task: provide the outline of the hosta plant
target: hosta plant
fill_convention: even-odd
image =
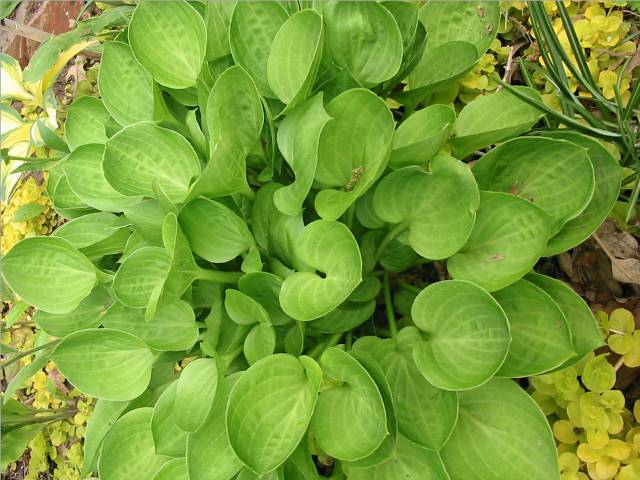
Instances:
[[[578,245],[600,225],[616,200],[622,171],[606,148],[588,137],[567,130],[521,137],[541,119],[539,111],[505,89],[476,99],[458,112],[437,102],[438,94],[470,71],[494,40],[500,15],[497,2],[300,2],[160,2],[141,0],[135,8],[127,29],[103,46],[98,82],[100,98],[81,97],[69,108],[60,158],[49,169],[48,193],[58,213],[69,220],[49,237],[28,238],[3,257],[3,278],[14,293],[38,310],[34,320],[53,340],[40,347],[77,389],[98,399],[86,433],[84,472],[97,471],[101,479],[314,479],[321,475],[351,479],[547,480],[560,478],[552,431],[537,405],[514,380],[573,365],[603,342],[588,306],[564,283],[531,271],[539,259]],[[539,95],[528,87],[514,87],[525,97]]]

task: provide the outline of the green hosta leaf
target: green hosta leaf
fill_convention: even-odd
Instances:
[[[595,349],[603,345],[604,341],[599,331],[598,325],[590,308],[580,296],[568,285],[561,281],[542,275],[530,272],[525,278],[530,282],[538,286],[550,296],[562,311],[571,333],[571,338],[575,355],[566,361],[560,368],[566,368],[578,362]]]
[[[151,424],[153,409],[147,407],[133,410],[121,417],[113,426],[107,435],[102,446],[98,469],[100,478],[106,480],[129,480],[133,478],[144,480],[152,480],[155,473],[163,464],[172,458],[156,454],[151,429]]]
[[[307,97],[313,85],[322,54],[323,34],[323,26],[322,17],[313,10],[302,10],[287,19],[274,38],[268,58],[267,71],[267,77],[270,88],[280,100],[286,104],[291,105]]]
[[[280,277],[268,272],[252,272],[243,276],[238,282],[238,289],[262,305],[268,314],[270,322],[274,325],[284,325],[289,323],[293,320],[283,312],[280,306],[279,299],[279,295],[283,281]]]
[[[137,61],[128,45],[121,42],[106,42],[103,47],[98,78],[98,87],[105,107],[112,117],[120,124],[124,126],[141,121],[152,121],[154,117],[154,86],[152,77]]]
[[[72,151],[82,145],[89,144],[105,144],[107,137],[105,125],[110,118],[110,114],[105,107],[102,100],[98,98],[90,96],[83,96],[74,101],[70,106],[67,115],[65,123],[65,138],[68,145]]]
[[[548,214],[552,222],[552,234],[557,233],[566,222],[580,214],[591,200],[594,190],[594,180],[593,169],[586,150],[574,144],[561,140],[555,140],[544,138],[526,137],[511,140],[502,144],[485,155],[473,166],[473,173],[481,190],[506,192],[529,200]]]
[[[53,232],[52,236],[65,239],[76,248],[80,249],[93,245],[106,239],[125,226],[129,223],[123,218],[108,212],[99,212],[82,216],[64,224]]]
[[[206,110],[206,122],[212,146],[209,161],[200,178],[193,186],[190,192],[190,198],[200,195],[215,197],[241,192],[246,193],[250,191],[246,177],[246,157],[260,136],[264,121],[264,112],[254,81],[244,69],[237,65],[228,69],[219,77],[209,95]]]
[[[232,14],[237,2],[236,1],[224,2],[219,2],[215,0],[208,0],[205,18],[207,33],[206,61],[213,61],[231,54],[229,43],[229,28]]]
[[[162,285],[168,274],[171,264],[171,258],[164,248],[150,246],[140,248],[127,257],[118,270],[114,278],[113,287],[116,298],[126,306],[134,308],[146,308],[149,303],[152,294],[158,285]]]
[[[186,461],[184,458],[176,458],[167,462],[157,471],[153,477],[153,480],[190,480],[189,478]]]
[[[161,303],[152,318],[146,319],[144,310],[140,308],[131,308],[119,303],[112,305],[101,320],[104,327],[128,332],[142,339],[149,347],[159,351],[185,351],[189,349],[196,343],[199,331],[195,321],[195,313],[189,304],[177,299],[170,302]]]
[[[284,348],[285,352],[292,355],[297,356],[301,355],[304,349],[304,328],[303,324],[299,322],[296,322],[288,329],[284,339]]]
[[[189,432],[195,432],[203,426],[213,406],[221,375],[220,368],[216,360],[212,358],[200,358],[188,364],[181,373],[178,381],[174,404],[176,423],[182,430]]]
[[[204,425],[197,432],[188,434],[187,447],[187,466],[190,480],[230,480],[242,468],[242,464],[232,449],[230,444],[225,421],[225,411],[231,391],[241,374],[237,373],[223,378],[216,396],[210,413]]]
[[[377,449],[388,434],[386,427],[386,415],[383,400],[375,383],[367,371],[350,355],[337,348],[330,348],[322,355],[320,363],[325,377],[336,383],[336,386],[322,392],[319,397],[311,422],[311,427],[315,440],[322,450],[332,457],[342,460],[354,461],[368,456]]]
[[[393,16],[399,28],[403,43],[403,49],[405,53],[410,49],[412,43],[415,39],[418,22],[419,9],[419,5],[414,3],[390,1],[383,1],[381,3]]]
[[[342,303],[361,282],[362,263],[358,246],[350,231],[344,224],[320,220],[307,225],[298,236],[295,247],[296,255],[300,260],[324,274],[324,278],[310,271],[297,272],[285,279],[280,294],[280,303],[284,312],[297,320],[308,321],[324,316]]]
[[[84,203],[72,190],[65,174],[62,168],[62,161],[49,169],[49,176],[47,180],[47,184],[46,191],[57,213],[65,218],[74,218],[92,212],[91,207]]]
[[[558,480],[560,477],[555,443],[548,422],[532,398],[510,379],[493,379],[491,382],[475,390],[460,393],[460,413],[457,425],[450,439],[441,452],[445,466],[452,479],[479,480]]]
[[[545,136],[550,138],[566,140],[587,149],[588,156],[594,170],[595,184],[593,195],[590,202],[580,215],[568,221],[558,233],[549,240],[544,255],[548,256],[555,255],[574,247],[586,240],[606,218],[613,207],[618,196],[622,174],[622,170],[613,156],[603,145],[596,140],[578,133],[560,130],[556,131],[545,132]]]
[[[92,263],[66,240],[53,237],[33,237],[20,241],[2,259],[2,274],[6,282],[14,293],[38,309],[55,314],[63,314],[71,312],[78,307],[82,300],[89,295],[97,280],[97,272]]]
[[[448,258],[464,246],[471,233],[480,201],[480,196],[473,175],[466,164],[446,155],[438,155],[431,161],[429,174],[415,165],[394,171],[381,180],[376,189],[374,197],[374,208],[376,213],[382,220],[394,224],[405,224],[408,229],[408,243],[417,253],[426,258],[433,259]]]
[[[450,141],[454,153],[458,158],[463,158],[481,148],[516,136],[529,130],[543,115],[537,108],[516,97],[507,90],[503,90],[496,93],[479,97],[464,107],[460,113],[454,127],[455,138]],[[539,94],[534,90],[528,87],[516,86],[522,93],[533,98],[539,98]]]
[[[38,310],[34,316],[34,320],[38,326],[49,334],[58,337],[62,337],[79,330],[98,327],[102,318],[112,302],[112,300],[108,290],[97,286],[88,296],[81,301],[77,308],[70,312],[65,314],[56,314],[48,313],[42,310]]]
[[[104,150],[104,145],[88,144],[76,148],[60,165],[66,176],[69,185],[74,194],[83,202],[90,206],[99,210],[119,212],[140,200],[126,196],[114,189],[106,179],[102,167],[102,162]]]
[[[321,480],[321,478],[317,471],[315,464],[307,447],[303,442],[298,447],[284,465],[284,474],[285,478],[303,478],[306,480]]]
[[[275,354],[258,361],[247,370],[234,386],[229,398],[226,415],[226,422],[230,444],[241,462],[258,475],[267,474],[282,464],[291,454],[300,442],[306,430],[314,410],[322,376],[319,366],[310,358],[305,356],[297,358],[286,354]]]
[[[428,33],[428,48],[432,48],[450,41],[466,41],[474,44],[480,56],[488,50],[499,29],[500,13],[500,7],[495,1],[478,0],[474,1],[438,2],[427,3],[420,10],[420,20],[425,26]]]
[[[455,121],[455,111],[447,105],[431,105],[413,114],[399,126],[394,135],[392,151],[389,163],[391,167],[398,168],[411,165],[423,165],[429,162],[440,149],[448,139],[449,134]]]
[[[334,62],[339,66],[344,68],[359,82],[364,85],[375,85],[393,77],[399,70],[402,59],[403,46],[401,34],[397,24],[390,12],[381,5],[375,2],[337,2],[329,5],[323,10],[326,28],[327,45]]]
[[[278,147],[286,161],[295,174],[295,180],[290,184],[281,188],[274,193],[273,200],[277,208],[286,215],[299,215],[302,211],[302,205],[311,188],[317,164],[320,135],[325,125],[330,119],[323,106],[323,94],[318,94],[289,112],[278,128],[277,139]]]
[[[179,89],[195,85],[205,57],[207,38],[206,26],[200,14],[187,2],[183,0],[168,2],[157,2],[150,0],[140,1],[132,16],[128,29],[128,37],[131,48],[137,59],[151,74],[157,82],[168,87]]]
[[[288,14],[279,3],[273,1],[253,2],[241,2],[237,4],[232,16],[230,27],[230,46],[235,62],[249,72],[262,96],[275,97],[269,86],[267,73],[269,53],[277,33],[288,18]]]
[[[103,166],[105,177],[114,189],[125,195],[134,196],[144,195],[155,197],[153,185],[155,180],[172,202],[180,202],[185,198],[192,179],[200,173],[200,165],[196,152],[186,139],[177,132],[157,126],[151,123],[143,122],[126,127],[107,141],[104,155]]]
[[[180,211],[178,218],[180,225],[184,232],[194,253],[213,263],[225,263],[242,254],[247,255],[256,246],[253,238],[245,222],[229,208],[221,203],[213,200],[202,198],[196,198],[185,205]]]
[[[472,281],[489,291],[499,290],[514,282],[523,276],[532,268],[543,252],[549,237],[549,220],[547,215],[538,207],[524,199],[506,193],[481,192],[481,202],[472,233],[465,247],[447,261],[447,267],[453,278]]]
[[[324,333],[335,333],[346,332],[364,323],[372,318],[376,307],[375,301],[365,302],[354,302],[347,300],[327,315],[317,320],[313,320],[310,324],[315,330]]]
[[[497,375],[505,377],[518,377],[533,376],[557,367],[575,354],[572,347],[571,335],[563,312],[550,296],[537,286],[525,280],[521,280],[493,294],[507,315],[511,329],[512,340],[507,357]]]
[[[458,403],[456,393],[439,389],[428,382],[416,365],[412,355],[414,344],[421,339],[415,328],[405,328],[398,333],[397,343],[390,339],[373,339],[370,346],[361,340],[354,344],[354,350],[363,350],[373,356],[383,370],[391,390],[395,412],[398,423],[398,432],[419,445],[435,450],[440,449],[447,441],[455,425],[458,413]]]
[[[80,390],[88,395],[109,400],[130,400],[140,395],[146,388],[150,381],[153,355],[144,342],[133,335],[122,331],[107,329],[89,329],[73,333],[64,338],[62,342],[56,346],[52,358],[63,375]]]
[[[135,228],[135,234],[139,234],[149,243],[156,246],[163,246],[162,237],[162,227],[166,213],[158,200],[149,198],[145,198],[125,208],[124,212],[125,216],[132,224]],[[124,257],[121,261],[123,263]]]
[[[354,89],[343,93],[331,101],[326,108],[327,113],[335,119],[328,122],[321,133],[315,180],[327,188],[318,193],[315,200],[315,206],[318,213],[324,220],[336,220],[360,196],[366,192],[382,173],[387,163],[394,129],[394,123],[392,115],[384,101],[367,89]]]
[[[270,318],[268,313],[264,307],[250,296],[240,291],[232,289],[228,289],[225,294],[225,309],[230,318],[236,323],[240,325],[251,325],[255,323],[270,324]]]
[[[349,480],[386,480],[393,479],[420,480],[449,480],[449,476],[438,453],[420,446],[399,434],[396,447],[391,459],[379,465],[369,468],[365,468],[349,466],[345,467]]]
[[[18,208],[13,216],[12,222],[24,222],[33,219],[39,215],[45,210],[46,206],[45,204],[37,203],[28,203],[23,205]]]
[[[298,237],[304,226],[301,214],[295,215],[285,215],[277,209],[274,203],[274,192],[278,191],[282,186],[273,182],[262,187],[257,193],[252,208],[251,217],[253,234],[258,245],[267,252],[270,257],[277,259],[291,267],[304,268],[300,261],[294,254],[294,247]]]
[[[276,333],[273,326],[269,324],[261,323],[263,324],[257,324],[252,327],[245,339],[243,349],[244,355],[249,365],[252,365],[261,359],[266,357],[274,353],[276,346]]]
[[[500,306],[485,290],[470,282],[455,280],[433,283],[419,293],[413,304],[411,314],[416,326],[425,334],[425,341],[415,345],[413,354],[417,365],[428,381],[440,388],[448,390],[464,390],[476,387],[488,381],[501,367],[508,353],[511,339],[508,319]]]
[[[472,69],[478,59],[477,51],[473,44],[463,41],[453,41],[433,47],[425,49],[421,59],[412,71],[408,78],[410,89],[417,91],[419,96],[423,97],[427,94],[441,89],[449,85]]]
[[[179,458],[184,456],[186,451],[187,433],[177,426],[176,419],[177,409],[175,405],[175,399],[178,382],[174,381],[163,392],[158,399],[155,405],[151,422],[151,427],[155,448],[156,454]]]

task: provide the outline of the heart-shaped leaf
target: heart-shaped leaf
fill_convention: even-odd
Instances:
[[[354,358],[344,351],[333,347],[325,350],[320,362],[324,376],[336,385],[320,393],[311,422],[311,429],[318,444],[328,455],[341,460],[354,461],[368,456],[378,448],[388,433],[386,429],[386,415],[383,400],[375,383],[369,374]]]
[[[105,107],[109,113],[119,124],[126,126],[137,122],[154,120],[154,86],[152,77],[138,62],[134,56],[128,44],[120,42],[107,42],[103,47],[98,78],[98,85],[101,97]],[[123,90],[122,85],[128,85]]]
[[[282,286],[279,299],[284,312],[300,321],[308,321],[324,316],[342,303],[361,282],[362,263],[358,246],[349,229],[344,224],[319,220],[306,226],[299,235],[295,247],[296,255],[302,262],[323,273],[323,277],[310,271],[298,272],[286,278]]]
[[[151,123],[143,122],[126,127],[107,141],[104,154],[103,165],[105,177],[114,189],[125,195],[132,196],[145,195],[155,197],[153,184],[156,180],[171,202],[179,202],[184,200],[192,179],[200,173],[200,165],[196,152],[188,141],[177,132],[157,126]]]
[[[55,348],[52,357],[61,373],[80,390],[87,395],[108,400],[131,400],[137,397],[146,389],[151,377],[153,355],[144,342],[130,333],[103,328],[82,330],[69,335]]]
[[[420,336],[416,329],[408,327],[399,332],[397,340],[387,339],[374,339],[368,346],[366,341],[358,340],[354,345],[354,350],[358,351],[362,350],[373,356],[384,372],[391,391],[398,424],[398,431],[401,435],[422,446],[434,450],[440,449],[446,442],[455,426],[458,414],[458,403],[456,393],[437,388],[428,382],[416,365],[411,352],[416,342],[421,341]]]
[[[556,449],[551,430],[547,420],[532,398],[510,379],[495,379],[478,389],[459,393],[460,401],[460,415],[452,436],[441,452],[445,466],[451,478],[470,480],[556,480],[560,478]]]
[[[121,212],[127,207],[135,203],[139,199],[126,196],[114,189],[106,179],[102,167],[102,162],[104,151],[104,145],[88,144],[77,148],[60,164],[72,191],[81,201],[94,208],[105,211]]]
[[[359,82],[364,85],[375,85],[393,77],[398,71],[402,60],[403,46],[401,34],[397,24],[390,12],[378,3],[370,1],[333,2],[324,9],[324,15],[328,50],[335,63],[339,66],[344,68]]]
[[[546,138],[524,137],[511,140],[500,145],[482,157],[473,167],[473,173],[481,190],[506,192],[529,200],[548,214],[551,220],[551,234],[557,233],[566,222],[580,214],[586,207],[590,201],[594,191],[594,178],[593,169],[586,150],[574,144],[561,140],[554,140]]]
[[[420,110],[401,123],[394,135],[391,156],[389,162],[390,166],[397,168],[412,165],[424,165],[428,163],[446,142],[455,121],[455,111],[448,106],[435,104]]]
[[[213,406],[221,374],[220,367],[214,358],[199,358],[188,364],[181,373],[177,383],[174,405],[176,425],[186,432],[195,432],[203,426]]]
[[[237,373],[221,379],[219,390],[216,395],[211,411],[204,425],[197,432],[188,434],[186,459],[190,480],[230,480],[242,468],[242,464],[232,449],[230,444],[225,421],[225,412],[231,391],[241,374]]]
[[[275,192],[273,199],[276,206],[281,212],[287,215],[296,215],[302,213],[302,205],[311,188],[317,164],[320,135],[324,126],[330,119],[323,106],[323,98],[320,94],[313,97],[289,112],[278,128],[277,139],[279,149],[288,164],[295,174],[295,180],[291,184],[284,186]]]
[[[252,2],[241,2],[237,4],[232,16],[230,27],[230,46],[235,62],[249,72],[262,96],[275,97],[269,86],[268,77],[268,59],[272,44],[277,33],[288,18],[288,14],[279,3],[274,1]]]
[[[228,289],[225,293],[225,310],[231,319],[236,323],[240,325],[252,325],[257,323],[270,325],[270,316],[264,307],[250,296],[240,291],[232,289]]]
[[[48,313],[57,314],[69,313],[78,307],[82,300],[90,294],[97,281],[97,273],[93,264],[66,240],[54,237],[31,237],[23,240],[15,245],[2,259],[2,276],[13,292],[31,305]]]
[[[274,325],[284,325],[289,323],[293,320],[283,312],[280,306],[279,299],[279,295],[283,281],[280,277],[268,272],[252,272],[243,276],[238,282],[238,287],[240,291],[259,303],[265,310],[268,314],[270,322]]]
[[[449,141],[457,158],[463,158],[479,149],[498,142],[506,140],[529,130],[543,115],[537,108],[516,97],[507,90],[502,90],[491,95],[480,96],[465,106],[459,114],[454,127],[455,138]],[[515,86],[521,93],[539,101],[539,94],[529,87]]]
[[[89,213],[93,211],[90,206],[84,203],[73,191],[62,168],[62,162],[56,164],[49,169],[49,175],[47,181],[46,191],[57,213],[63,217],[68,219],[73,218]]]
[[[112,300],[108,290],[101,287],[96,287],[90,294],[81,301],[77,308],[70,312],[65,314],[54,314],[46,312],[43,310],[38,310],[33,318],[39,328],[54,336],[63,337],[76,331],[98,327],[105,313],[111,304]]]
[[[410,166],[395,171],[385,176],[377,186],[374,197],[374,208],[377,215],[383,220],[392,224],[404,224],[408,230],[408,244],[419,254],[425,258],[434,259],[448,258],[464,246],[471,233],[480,201],[480,196],[473,175],[466,164],[446,155],[438,155],[431,161],[429,174],[417,166]]]
[[[319,66],[322,53],[323,35],[323,26],[322,17],[313,10],[302,10],[287,19],[274,37],[268,59],[267,70],[267,77],[270,88],[281,101],[290,106],[307,97],[312,87]]]
[[[156,453],[162,455],[178,458],[184,456],[186,451],[187,433],[177,426],[176,419],[177,410],[174,406],[178,382],[174,381],[164,390],[158,399],[154,407],[151,423],[151,427]]]
[[[526,280],[536,285],[551,297],[562,311],[570,331],[573,348],[575,355],[568,359],[560,368],[566,368],[578,362],[595,349],[603,345],[604,341],[595,318],[591,310],[584,300],[568,285],[561,281],[532,272],[526,276]]]
[[[413,355],[418,367],[431,384],[447,390],[464,390],[476,387],[488,381],[501,367],[508,353],[511,339],[508,319],[500,306],[485,290],[470,282],[455,280],[433,283],[421,291],[414,301],[411,312],[416,326],[425,334],[425,341],[415,345]]]
[[[153,476],[160,467],[172,458],[156,454],[151,428],[153,409],[147,407],[133,410],[122,416],[113,426],[105,438],[101,451],[98,467],[98,472],[101,479],[110,480],[129,480],[133,478],[144,480],[152,480]]]
[[[128,37],[131,48],[137,59],[144,68],[148,70],[157,82],[168,87],[179,89],[195,85],[205,57],[207,39],[206,28],[203,18],[188,2],[181,0],[170,2],[157,2],[150,0],[144,0],[139,2],[132,16],[128,29]]]
[[[316,402],[322,375],[319,367],[311,358],[304,356],[298,358],[285,354],[275,354],[262,359],[251,366],[236,383],[231,392],[227,406],[226,422],[230,444],[240,461],[258,475],[263,475],[277,468],[288,458],[300,442],[309,424]]]
[[[119,303],[112,305],[100,321],[104,327],[128,332],[143,340],[149,347],[159,351],[185,351],[189,349],[196,343],[199,331],[195,319],[194,311],[189,304],[177,299],[170,302],[165,302],[159,305],[153,317],[147,320],[143,308],[131,308]]]
[[[499,290],[514,282],[526,274],[534,265],[542,254],[549,236],[549,220],[547,215],[538,207],[528,201],[510,194],[490,192],[481,192],[480,206],[472,232],[464,248],[448,260],[447,267],[453,278],[472,281],[489,291]]]
[[[572,347],[571,334],[563,312],[550,296],[537,286],[525,280],[520,280],[492,295],[498,301],[505,312],[509,321],[512,340],[507,357],[497,375],[505,377],[521,377],[537,375],[559,366],[575,354]]]
[[[561,230],[549,240],[544,255],[549,256],[558,254],[578,245],[588,238],[606,218],[613,207],[618,196],[622,174],[622,170],[613,156],[601,143],[594,139],[578,133],[560,130],[556,131],[545,132],[546,137],[557,139],[566,140],[574,144],[587,149],[587,153],[594,170],[595,183],[593,196],[585,209],[576,217],[566,222]]]
[[[500,17],[500,7],[496,2],[489,0],[477,0],[475,1],[438,2],[427,3],[420,10],[419,19],[425,26],[428,33],[428,48],[432,48],[450,41],[464,41],[474,44],[480,56],[485,53],[498,33]]]
[[[315,207],[321,217],[326,220],[335,220],[360,196],[366,192],[382,173],[387,163],[394,129],[394,123],[392,115],[384,101],[367,89],[354,89],[343,93],[331,101],[326,107],[326,111],[334,119],[327,123],[321,133],[318,160],[315,176],[316,181],[328,188],[319,192],[315,200]]]
[[[123,218],[108,212],[99,212],[97,213],[89,214],[70,221],[64,224],[53,232],[52,236],[65,239],[76,248],[81,249],[95,244],[106,239],[125,226],[129,223]]]
[[[85,144],[104,144],[107,139],[105,125],[110,118],[110,114],[105,107],[101,99],[90,96],[81,96],[69,106],[65,123],[65,138],[70,149],[73,150]]]

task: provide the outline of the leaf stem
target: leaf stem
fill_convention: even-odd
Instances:
[[[397,335],[397,327],[393,305],[391,295],[390,283],[389,276],[386,271],[383,277],[383,286],[385,306],[385,311],[387,318],[391,335],[394,339]]]
[[[422,290],[420,288],[402,281],[398,281],[398,285],[402,288],[412,293],[414,293],[419,294]]]
[[[378,263],[382,255],[389,244],[408,228],[408,224],[405,222],[401,222],[403,223],[398,224],[390,230],[387,233],[378,246],[375,252],[374,257],[375,260],[374,265]]]
[[[306,354],[315,359],[321,356],[324,351],[336,345],[342,337],[343,333],[335,333],[326,339],[325,341],[318,344],[312,349]]]
[[[60,339],[56,339],[47,343],[19,353],[9,359],[0,362],[0,369],[3,369],[16,362],[17,361],[38,351],[50,348],[54,346],[62,340]]]
[[[242,272],[233,272],[213,270],[205,269],[200,267],[197,272],[198,279],[218,283],[237,284],[238,280],[244,275]]]

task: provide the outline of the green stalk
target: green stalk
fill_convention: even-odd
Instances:
[[[232,272],[213,270],[199,268],[196,273],[198,279],[208,281],[215,283],[232,284],[237,284],[238,280],[245,274],[241,272]]]
[[[60,339],[56,339],[44,344],[25,351],[21,352],[17,354],[11,358],[0,362],[0,369],[3,369],[16,362],[17,361],[38,351],[54,347],[58,343],[62,340]]]
[[[390,282],[388,272],[385,272],[383,279],[383,285],[385,305],[385,311],[387,318],[389,328],[392,338],[396,338],[398,330],[391,296]]]

